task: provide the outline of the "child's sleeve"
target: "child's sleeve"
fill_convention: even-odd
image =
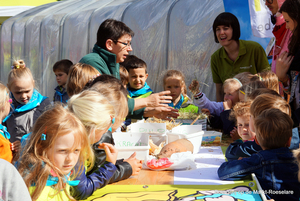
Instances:
[[[96,190],[101,188],[108,184],[109,181],[115,172],[116,170],[116,166],[110,162],[106,162],[106,163],[92,173],[93,174],[87,175],[85,173],[85,169],[73,180],[80,180],[79,184],[76,186],[72,186],[71,189],[71,195],[77,200],[83,200],[87,198],[93,194]]]
[[[255,173],[256,170],[263,167],[262,166],[259,157],[257,154],[255,154],[250,157],[239,160],[235,160],[227,162],[225,162],[219,167],[218,171],[218,175],[221,180],[239,180],[244,177],[252,173]]]
[[[254,154],[263,149],[253,141],[248,141],[243,143],[242,140],[239,139],[229,145],[226,151],[225,156],[226,157],[228,161],[235,160],[236,160],[240,157],[249,157]]]
[[[229,117],[231,110],[226,110],[222,112],[221,112],[220,116],[223,124],[223,133],[226,134],[230,134],[230,132],[234,129],[235,125],[235,122],[230,120],[229,121]]]
[[[194,96],[194,104],[199,107],[209,109],[210,113],[215,115],[220,116],[220,114],[224,109],[223,102],[219,102],[211,101],[208,99],[204,93],[200,92]]]

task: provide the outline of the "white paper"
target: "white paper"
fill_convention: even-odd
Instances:
[[[217,172],[218,169],[223,162],[225,162],[225,157],[222,151],[220,146],[213,146],[209,147],[201,147],[199,154],[195,154],[195,162],[197,167],[198,168],[194,170],[182,171],[174,171],[174,185],[211,185],[228,184],[232,184],[235,182],[233,181],[224,181],[219,179]]]

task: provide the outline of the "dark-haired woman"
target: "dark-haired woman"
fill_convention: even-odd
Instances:
[[[270,66],[264,50],[261,45],[256,42],[251,41],[239,40],[240,36],[240,27],[239,22],[235,15],[227,12],[223,12],[217,16],[213,24],[214,35],[216,43],[221,43],[219,44],[223,46],[215,52],[211,57],[211,69],[214,83],[216,84],[216,97],[217,101],[223,101],[223,88],[222,90],[223,83],[226,79],[231,78],[237,74],[243,72],[249,72],[253,74],[264,71],[270,70]]]

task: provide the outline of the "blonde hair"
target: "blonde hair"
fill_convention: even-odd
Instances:
[[[75,140],[73,147],[75,150],[80,143],[81,149],[78,162],[78,171],[71,175],[72,179],[82,172],[86,161],[93,164],[94,162],[94,155],[89,143],[84,125],[81,122],[75,115],[68,110],[64,108],[59,104],[56,104],[53,108],[46,111],[38,118],[33,128],[30,138],[24,148],[20,162],[19,171],[23,178],[28,188],[33,185],[36,187],[31,196],[33,200],[37,200],[39,197],[46,184],[50,171],[54,171],[55,174],[58,175],[58,182],[54,187],[58,193],[63,189],[66,194],[70,199],[74,200],[67,192],[66,186],[63,182],[64,175],[52,162],[47,154],[48,150],[53,146],[58,137],[73,133]],[[42,134],[46,134],[46,139],[42,139]]]
[[[260,114],[254,118],[254,123],[256,135],[256,137],[258,141],[261,146],[267,149],[274,149],[282,147],[286,147],[289,140],[292,137],[293,121],[289,115],[279,109],[275,108],[270,108],[265,110]]]
[[[249,84],[244,85],[239,89],[241,94],[242,92],[245,96],[245,101],[249,100],[248,99],[248,96],[254,91],[257,89],[263,88],[267,88],[266,87],[263,82],[259,81],[252,81],[248,83]]]
[[[236,103],[234,107],[233,108],[232,112],[230,114],[230,119],[235,120],[236,122],[237,118],[238,117],[245,117],[249,116],[250,118],[250,110],[251,102],[249,101],[245,102],[240,102]]]
[[[163,83],[164,87],[168,78],[172,78],[179,79],[181,83],[182,90],[181,92],[185,97],[187,94],[187,90],[185,82],[185,77],[182,72],[181,72],[177,70],[168,70],[163,77]]]
[[[111,83],[107,82],[108,83],[103,83],[99,82],[95,83],[90,89],[90,90],[94,90],[98,92],[108,99],[110,103],[114,106],[116,113],[115,123],[113,124],[112,129],[113,131],[120,127],[122,123],[128,114],[127,99],[126,95],[119,89],[122,87],[119,83],[112,81]]]
[[[249,72],[242,72],[238,74],[233,77],[234,78],[238,79],[242,84],[243,85],[244,85],[250,82],[250,81],[254,81],[259,80],[259,77],[256,75],[254,75]]]
[[[278,109],[287,114],[290,116],[291,116],[291,110],[290,106],[285,100],[280,97],[269,94],[261,94],[255,98],[251,105],[250,110],[251,115],[255,118],[259,115],[265,110],[267,109],[274,108]]]
[[[262,81],[266,87],[275,91],[278,93],[279,93],[279,84],[277,75],[274,72],[270,71],[263,71],[265,72],[261,72],[257,74],[260,79],[260,81]]]
[[[236,90],[234,91],[238,91],[239,89],[242,85],[240,81],[236,78],[228,78],[230,79],[226,79],[223,84],[223,88],[225,88],[227,86],[232,87],[236,87]]]
[[[0,107],[2,112],[4,107],[5,107],[6,103],[9,99],[9,91],[7,87],[3,84],[0,82]]]
[[[70,98],[68,102],[68,106],[69,110],[73,112],[82,122],[85,126],[87,130],[91,143],[95,138],[95,130],[100,131],[104,133],[109,127],[112,123],[112,118],[114,118],[116,113],[113,105],[101,94],[95,91],[90,90],[86,90],[78,94],[74,95]]]
[[[14,79],[19,79],[30,78],[28,79],[32,80],[33,86],[34,88],[34,80],[31,72],[29,68],[27,68],[24,61],[22,60],[17,60],[13,62],[12,69],[9,73],[8,76],[8,81],[7,85],[9,89],[11,89]]]
[[[72,95],[76,94],[80,93],[88,82],[100,74],[95,68],[88,64],[76,63],[70,68],[67,81],[66,86],[67,93],[69,97],[74,96]]]

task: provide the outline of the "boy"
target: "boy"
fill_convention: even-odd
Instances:
[[[129,75],[129,84],[127,88],[129,95],[128,93],[129,98],[145,98],[152,94],[152,92],[151,88],[147,85],[146,81],[148,76],[147,71],[147,66],[145,62],[137,57],[133,55],[128,55],[127,57],[122,64],[127,70]]]
[[[53,98],[53,102],[58,101],[62,103],[67,103],[67,101],[69,98],[69,97],[65,88],[66,83],[68,78],[68,73],[70,68],[73,64],[70,60],[66,59],[62,60],[61,60],[55,63],[53,67],[53,71],[56,77],[56,82],[57,80],[58,85],[55,89],[54,97]]]
[[[253,126],[256,133],[255,142],[261,146],[262,150],[248,158],[244,158],[240,160],[236,160],[223,163],[218,170],[219,178],[225,180],[237,180],[250,174],[255,173],[259,181],[262,188],[265,192],[267,197],[277,200],[299,200],[300,194],[300,184],[298,181],[297,176],[298,168],[292,153],[288,148],[291,142],[293,122],[289,115],[276,108],[271,108],[265,110],[259,115],[254,118],[254,125],[250,124],[250,130]],[[284,190],[289,191],[294,193],[284,193]]]

